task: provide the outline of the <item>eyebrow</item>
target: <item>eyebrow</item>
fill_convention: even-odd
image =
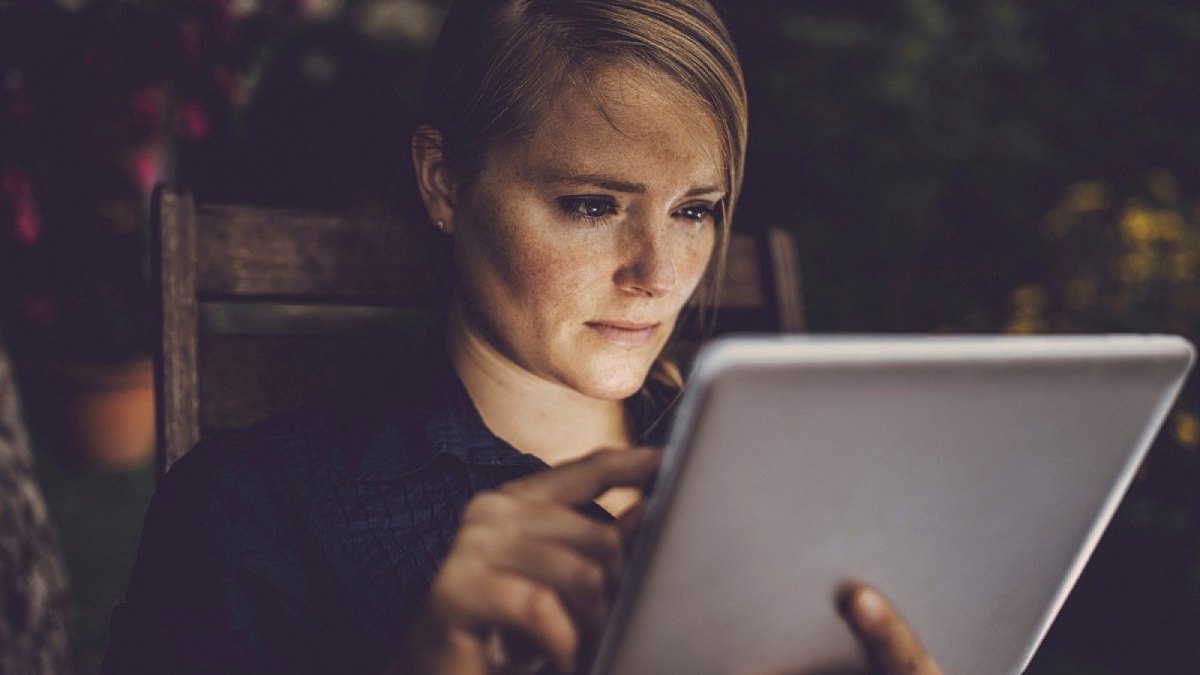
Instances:
[[[551,169],[537,173],[538,178],[546,182],[580,186],[594,186],[616,192],[638,194],[644,194],[648,189],[647,184],[625,181],[606,174],[587,172],[574,172]],[[683,196],[690,197],[713,193],[724,192],[720,186],[712,185],[692,188]]]

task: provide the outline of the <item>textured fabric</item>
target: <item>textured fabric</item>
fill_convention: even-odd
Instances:
[[[104,673],[228,673],[381,672],[424,598],[453,538],[466,503],[477,492],[547,467],[541,460],[517,451],[488,430],[440,349],[431,358],[413,354],[406,363],[358,381],[344,393],[233,435],[203,441],[172,468],[161,484],[147,515],[138,557],[125,601],[113,612],[111,644]],[[645,423],[658,415],[641,397],[634,415]],[[593,504],[596,517],[608,516]]]
[[[66,574],[41,493],[35,481],[27,434],[23,422],[11,365],[2,347],[0,347],[0,673],[15,675],[38,673],[57,675],[71,671],[67,635],[67,615],[68,595]]]

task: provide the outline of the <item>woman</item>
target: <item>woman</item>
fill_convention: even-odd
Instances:
[[[453,291],[443,339],[426,353],[399,355],[397,365],[342,396],[232,437],[203,443],[166,476],[147,518],[141,551],[125,603],[115,611],[107,671],[511,673],[516,651],[545,654],[558,672],[573,672],[598,635],[641,503],[638,489],[653,477],[659,455],[639,444],[654,443],[678,376],[660,356],[691,296],[708,306],[717,283],[741,176],[746,138],[745,86],[727,32],[706,0],[463,0],[452,7],[435,50],[413,150],[418,186],[430,219],[453,250]],[[860,588],[847,604],[852,626],[889,672],[935,672],[917,642],[877,594]]]

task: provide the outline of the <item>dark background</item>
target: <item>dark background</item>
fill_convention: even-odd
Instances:
[[[890,2],[742,0],[719,3],[737,41],[750,88],[751,132],[745,191],[736,228],[787,226],[800,244],[809,323],[813,332],[1176,332],[1200,336],[1200,77],[1200,6],[1177,0],[895,0]],[[162,174],[192,187],[201,201],[229,201],[371,213],[413,208],[405,167],[411,109],[443,3],[423,0],[298,0],[291,2],[0,2],[0,55],[24,77],[5,76],[1,166],[24,170],[44,204],[78,146],[159,148]],[[1200,673],[1200,402],[1190,385],[1029,671],[1033,673]],[[109,360],[146,351],[143,228],[89,228],[84,217],[44,208],[37,243],[0,235],[0,290],[5,324],[18,359],[70,354]],[[95,607],[80,611],[84,650],[102,650],[104,604],[121,589],[135,530],[118,514],[101,524],[115,533],[107,545],[70,536],[82,495],[95,488],[107,514],[141,513],[146,485],[126,475],[84,488],[78,470],[57,470],[49,459],[47,494],[55,501],[78,591]],[[99,81],[128,99],[159,86],[163,118],[112,141],[124,107],[92,105],[104,96],[79,85],[97,50],[114,64]],[[102,324],[106,353],[64,338]],[[83,142],[64,148],[47,141],[81,126]],[[99,311],[80,288],[108,287]],[[22,96],[34,102],[32,123],[19,115]],[[54,321],[37,312],[58,299]],[[90,557],[102,558],[108,572],[96,575]],[[77,114],[51,114],[60,104]]]

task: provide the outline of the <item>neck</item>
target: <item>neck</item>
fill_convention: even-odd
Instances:
[[[491,431],[520,451],[537,456],[548,464],[557,465],[580,457],[600,447],[624,447],[630,445],[631,439],[622,401],[588,397],[567,386],[538,376],[524,369],[502,353],[463,317],[456,307],[450,314],[448,330],[448,347],[453,366],[485,423]]]

